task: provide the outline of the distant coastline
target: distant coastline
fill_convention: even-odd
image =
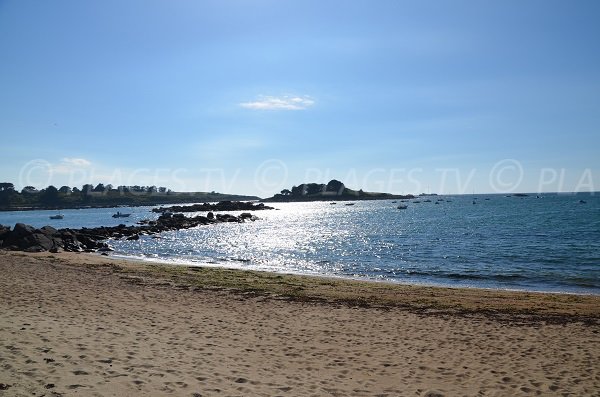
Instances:
[[[121,186],[114,188],[110,185],[99,184],[95,186],[85,184],[81,189],[74,187],[63,186],[59,189],[53,186],[38,190],[31,186],[24,187],[20,192],[15,190],[13,183],[0,183],[0,211],[56,210],[71,209],[108,208],[123,206],[131,207],[150,206],[169,204],[185,204],[203,202],[242,201],[255,201],[261,199],[257,196],[226,194],[215,192],[175,192],[164,187],[148,186]]]

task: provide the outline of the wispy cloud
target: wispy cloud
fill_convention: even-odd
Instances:
[[[307,96],[295,96],[285,95],[280,97],[268,96],[261,96],[255,101],[239,103],[241,107],[254,110],[303,110],[314,105],[315,101]]]
[[[73,172],[74,170],[91,167],[92,163],[88,160],[83,158],[64,158],[57,164],[52,166],[52,171],[56,173],[63,174],[67,174]]]
[[[63,164],[68,165],[79,167],[87,167],[91,165],[90,161],[83,158],[63,158],[62,161]]]

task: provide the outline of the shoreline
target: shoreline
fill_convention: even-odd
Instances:
[[[226,290],[235,292],[260,294],[269,297],[282,297],[294,300],[333,303],[354,304],[365,307],[397,307],[411,310],[458,314],[488,314],[496,317],[515,316],[538,318],[545,317],[559,321],[582,321],[600,324],[600,295],[460,287],[450,287],[431,285],[409,284],[375,280],[360,280],[342,277],[274,272],[223,267],[174,264],[168,262],[106,256],[95,253],[28,253],[14,252],[18,256],[29,256],[45,260],[57,259],[64,264],[76,267],[109,267],[118,272],[159,282],[167,280],[177,286],[183,285],[192,289]]]
[[[588,296],[600,297],[600,293],[568,291],[562,290],[558,291],[538,289],[498,288],[490,287],[484,287],[465,285],[451,285],[453,284],[418,282],[389,279],[382,279],[370,278],[366,276],[358,276],[295,272],[275,271],[258,268],[254,269],[249,269],[238,266],[226,266],[209,262],[195,262],[191,260],[159,258],[144,257],[113,252],[103,257],[108,259],[130,261],[151,264],[178,266],[185,266],[205,268],[225,269],[225,270],[258,272],[268,274],[297,276],[302,277],[312,277],[336,280],[384,284],[432,288],[477,290],[494,292],[494,291],[514,293],[550,294],[563,295]],[[91,255],[99,255],[96,253],[88,253]]]
[[[248,271],[150,264],[76,253],[27,253],[0,251],[0,396],[44,395],[49,396],[91,395],[98,396],[221,396],[226,395],[279,396],[388,396],[439,397],[462,395],[594,395],[600,388],[600,369],[595,364],[600,353],[600,297],[501,292],[390,285]]]

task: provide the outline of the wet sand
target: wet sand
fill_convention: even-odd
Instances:
[[[119,261],[93,255],[75,254],[28,254],[0,251],[0,396],[163,396],[429,396],[596,395],[600,389],[600,297],[406,286],[214,269],[195,269]]]

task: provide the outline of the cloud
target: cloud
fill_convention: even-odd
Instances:
[[[85,159],[81,158],[63,158],[61,162],[63,163],[61,164],[68,165],[78,167],[87,167],[91,165],[91,162]]]
[[[314,105],[315,101],[307,96],[292,96],[287,95],[278,97],[268,96],[261,96],[255,101],[240,103],[240,106],[247,109],[258,110],[303,110]]]
[[[52,171],[56,173],[63,174],[67,174],[79,169],[91,167],[92,163],[88,160],[83,158],[64,158],[57,164],[52,166]]]

